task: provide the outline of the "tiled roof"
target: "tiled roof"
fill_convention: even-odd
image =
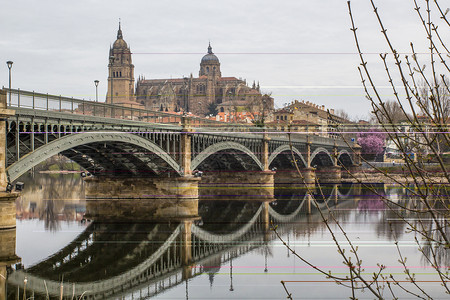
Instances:
[[[174,83],[184,83],[184,78],[175,78],[173,79],[155,79],[145,80],[141,80],[140,83],[145,83],[143,84],[150,83],[163,83],[167,82]]]
[[[240,80],[235,77],[221,77],[220,80],[223,81],[235,81]]]
[[[266,124],[271,125],[277,125],[277,124],[286,126],[290,124],[294,126],[319,126],[319,124],[318,124],[304,120],[294,120],[290,122],[285,120],[274,120],[276,121],[266,122]]]

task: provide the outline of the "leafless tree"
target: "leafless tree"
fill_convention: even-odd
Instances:
[[[371,165],[383,182],[393,182],[406,189],[414,200],[406,203],[393,202],[383,195],[379,195],[394,215],[404,224],[408,231],[414,233],[414,242],[425,261],[431,266],[445,293],[450,294],[448,262],[444,262],[450,247],[449,222],[448,217],[450,213],[448,185],[450,181],[448,166],[440,155],[442,146],[450,146],[450,137],[448,133],[448,96],[450,91],[447,76],[450,71],[450,66],[446,61],[450,56],[450,52],[444,38],[450,28],[450,23],[447,17],[448,9],[444,10],[438,0],[412,0],[412,7],[415,11],[429,44],[429,54],[419,57],[412,42],[410,55],[400,56],[383,22],[382,13],[378,11],[375,0],[370,0],[376,18],[389,52],[379,54],[380,62],[384,68],[386,80],[391,90],[388,101],[375,82],[375,76],[369,67],[363,50],[358,38],[358,31],[353,14],[350,1],[347,1],[353,35],[360,60],[359,72],[363,86],[377,122],[395,144],[403,155],[405,162],[402,175],[394,175],[375,166]],[[393,274],[387,273],[382,262],[378,263],[378,269],[369,275],[365,274],[357,246],[348,236],[345,230],[337,220],[332,211],[318,210],[348,271],[347,276],[332,273],[318,267],[301,255],[288,247],[294,255],[313,268],[339,284],[351,288],[351,299],[357,299],[356,291],[362,289],[369,291],[378,299],[384,299],[383,289],[388,290],[391,298],[398,299],[396,295],[400,291],[421,299],[431,299],[430,293],[417,279],[409,266],[396,240],[395,245],[398,252],[398,260],[403,268],[406,280]],[[419,155],[421,151],[434,155],[438,162],[432,171],[424,167],[422,155],[410,156],[411,144]],[[378,194],[377,190],[361,177],[357,177],[350,173],[358,183]],[[343,234],[345,241],[341,242],[336,238],[337,234]],[[407,132],[402,132],[399,121],[408,128]],[[334,224],[339,232],[335,232],[329,224]],[[289,299],[293,297],[283,284]],[[425,72],[425,64],[430,71]]]
[[[247,111],[251,114],[253,118],[253,122],[256,126],[263,127],[266,119],[271,111],[273,111],[273,97],[272,99],[271,94],[272,93],[262,94],[261,98],[256,98],[256,99],[249,102],[246,108]]]
[[[405,120],[405,116],[404,112],[402,108],[397,101],[389,100],[383,103],[384,108],[383,110],[379,110],[375,111],[373,116],[377,122],[391,122],[396,125],[400,125],[400,122]]]
[[[350,121],[351,119],[347,111],[343,109],[339,109],[335,110],[335,115],[346,120]]]

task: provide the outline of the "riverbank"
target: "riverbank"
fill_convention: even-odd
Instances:
[[[419,183],[445,184],[449,183],[443,172],[439,172],[435,170],[426,170],[421,174],[417,172],[411,173],[405,170],[405,169],[393,167],[394,168],[380,168],[380,171],[372,169],[364,169],[360,171],[349,174],[342,170],[342,180],[345,182],[360,183],[358,182],[369,183],[393,183],[414,184],[414,176]]]

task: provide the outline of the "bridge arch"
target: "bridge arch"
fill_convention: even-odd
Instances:
[[[293,147],[292,148],[288,145],[283,145],[272,151],[274,152],[270,155],[268,160],[269,166],[276,160],[278,156],[282,154],[282,153],[289,152],[290,158],[291,161],[292,159],[291,150],[295,153],[293,154],[299,157],[301,162],[303,165],[304,168],[305,166],[306,168],[307,164],[304,158],[301,153],[297,148]]]
[[[332,166],[334,165],[332,157],[328,151],[328,150],[322,147],[319,147],[315,149],[315,150],[311,155],[311,166],[317,165],[318,166]]]
[[[237,151],[242,153],[250,158],[250,165],[253,165],[256,169],[263,170],[265,169],[261,162],[258,158],[251,150],[244,146],[238,143],[234,142],[219,142],[208,147],[196,156],[192,161],[191,166],[192,170],[196,169],[212,155],[217,154],[225,150],[232,150]],[[239,153],[227,153],[232,155],[236,155]]]
[[[338,163],[345,166],[350,166],[354,164],[352,156],[347,150],[341,150],[338,154]]]
[[[71,134],[55,140],[38,148],[34,151],[24,156],[18,161],[7,168],[7,172],[10,181],[14,181],[21,175],[36,165],[52,156],[73,148],[94,143],[116,143],[121,143],[133,145],[150,152],[156,155],[171,167],[178,175],[182,175],[180,166],[169,154],[157,145],[139,136],[133,134],[121,132],[86,132],[82,133]]]

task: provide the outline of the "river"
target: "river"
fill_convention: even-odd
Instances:
[[[315,205],[309,215],[306,190],[293,185],[275,188],[275,199],[268,204],[254,200],[248,201],[199,200],[197,218],[149,221],[135,198],[126,200],[134,210],[127,210],[125,219],[105,218],[100,220],[91,213],[93,200],[86,199],[85,183],[79,174],[37,174],[28,174],[19,179],[26,184],[22,195],[16,202],[17,219],[15,253],[22,261],[9,272],[6,299],[16,299],[18,285],[21,300],[25,289],[27,298],[43,299],[47,289],[53,300],[58,298],[61,282],[68,294],[73,290],[79,295],[83,289],[86,297],[95,293],[97,299],[285,299],[287,295],[281,280],[294,299],[347,299],[353,295],[351,289],[337,284],[294,255],[283,242],[304,259],[325,272],[331,271],[334,275],[346,277],[349,273],[332,237],[346,250],[345,256],[352,256],[346,237],[352,241],[362,262],[364,279],[370,280],[373,273],[378,271],[377,263],[386,266],[382,273],[387,276],[391,274],[409,291],[423,295],[421,291],[405,279],[404,268],[399,262],[399,252],[406,258],[409,269],[416,274],[417,284],[435,299],[448,299],[436,273],[419,250],[414,236],[395,212],[388,208],[380,196],[385,196],[395,203],[407,203],[414,200],[406,190],[394,185],[387,186],[380,184],[376,186],[376,194],[355,184],[323,186],[324,201],[320,191],[316,191],[317,203],[330,221],[328,230]],[[445,249],[437,255],[444,270],[448,270],[449,256]],[[355,291],[357,299],[375,299],[367,288]],[[399,299],[417,299],[398,287],[392,287]],[[379,284],[384,285],[383,298],[393,298],[386,283],[380,279]],[[106,200],[101,205],[95,204],[95,210],[108,209],[109,204]],[[327,207],[333,212],[336,222],[326,213]],[[281,239],[275,237],[274,226]],[[22,284],[26,276],[28,285]],[[69,294],[63,299],[73,299]],[[402,216],[406,218],[414,218],[410,215]],[[116,204],[118,199],[111,199]],[[427,247],[419,240],[420,245]]]

